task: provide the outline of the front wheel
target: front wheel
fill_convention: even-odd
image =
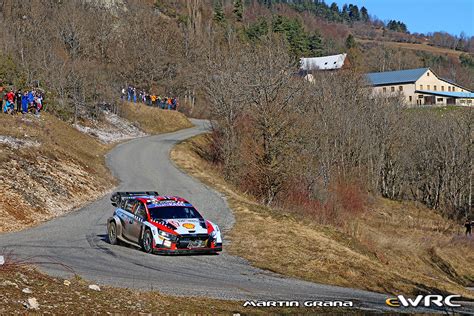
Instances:
[[[144,252],[148,253],[152,252],[152,246],[153,238],[151,233],[149,229],[145,230],[142,240],[142,248]]]
[[[117,229],[115,221],[111,221],[108,225],[107,227],[108,229],[108,235],[109,243],[113,245],[117,245],[118,243],[117,233]]]

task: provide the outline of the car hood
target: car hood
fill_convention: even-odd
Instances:
[[[196,218],[197,219],[164,219],[156,222],[167,227],[181,235],[186,234],[206,234],[208,233],[206,221],[205,220]]]

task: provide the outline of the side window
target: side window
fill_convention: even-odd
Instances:
[[[124,210],[132,213],[133,203],[133,201],[131,200],[125,200],[123,207]]]
[[[141,203],[139,203],[135,212],[136,216],[138,216],[140,218],[145,220],[146,218],[146,213],[144,205]]]

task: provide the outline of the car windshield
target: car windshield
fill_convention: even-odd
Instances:
[[[191,207],[179,206],[166,206],[160,207],[149,208],[149,212],[152,219],[156,220],[161,219],[173,219],[196,218],[202,218],[202,217],[195,208]]]

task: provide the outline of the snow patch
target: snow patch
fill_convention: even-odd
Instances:
[[[74,127],[78,130],[82,132],[98,138],[101,142],[106,143],[111,143],[134,138],[146,136],[147,134],[143,132],[129,121],[124,119],[117,115],[108,111],[104,111],[105,119],[108,124],[101,126],[97,125],[93,127],[82,126],[78,124],[74,124]]]
[[[22,147],[39,147],[40,143],[34,140],[30,140],[17,138],[9,136],[1,135],[0,136],[0,144],[5,144],[13,148],[18,149]]]

